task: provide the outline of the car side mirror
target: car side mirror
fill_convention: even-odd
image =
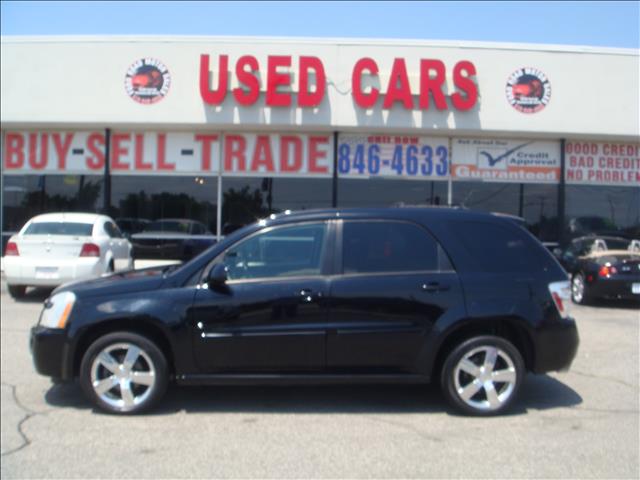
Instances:
[[[210,288],[219,288],[224,287],[228,278],[227,273],[227,268],[224,264],[220,263],[214,266],[209,272],[207,282]]]

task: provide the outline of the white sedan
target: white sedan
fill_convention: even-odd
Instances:
[[[113,220],[107,216],[94,214],[76,213],[51,213],[37,216],[28,221],[19,233],[10,238],[5,249],[4,269],[9,292],[12,297],[18,298],[24,295],[27,286],[55,287],[68,281],[95,277],[111,272],[133,268],[132,247],[130,243],[122,234]]]

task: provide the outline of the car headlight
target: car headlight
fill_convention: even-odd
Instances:
[[[49,328],[57,328],[61,329],[65,327],[75,302],[77,296],[72,292],[68,291],[53,295],[45,303],[44,309],[40,318],[40,325]]]

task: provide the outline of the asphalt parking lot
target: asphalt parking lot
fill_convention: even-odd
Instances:
[[[434,386],[249,387],[171,388],[160,408],[147,416],[117,417],[95,412],[76,385],[55,385],[34,371],[28,347],[29,328],[36,322],[46,291],[34,290],[20,304],[9,298],[4,280],[1,285],[1,478],[177,478],[181,477],[312,478],[639,478],[639,334],[640,310],[631,306],[604,305],[574,308],[582,343],[570,372],[526,377],[516,409],[508,416],[484,419],[460,417],[449,409]]]

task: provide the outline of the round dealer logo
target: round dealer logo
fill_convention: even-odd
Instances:
[[[161,62],[152,58],[146,58],[135,61],[129,68],[126,73],[125,80],[125,88],[128,95],[134,100],[143,104],[152,104],[158,102],[167,95],[171,82],[171,76],[166,66]]]
[[[535,113],[543,109],[549,103],[551,92],[551,88],[549,80],[543,72],[534,68],[521,68],[512,73],[508,79],[506,87],[506,97],[510,104],[517,110],[524,113]]]

